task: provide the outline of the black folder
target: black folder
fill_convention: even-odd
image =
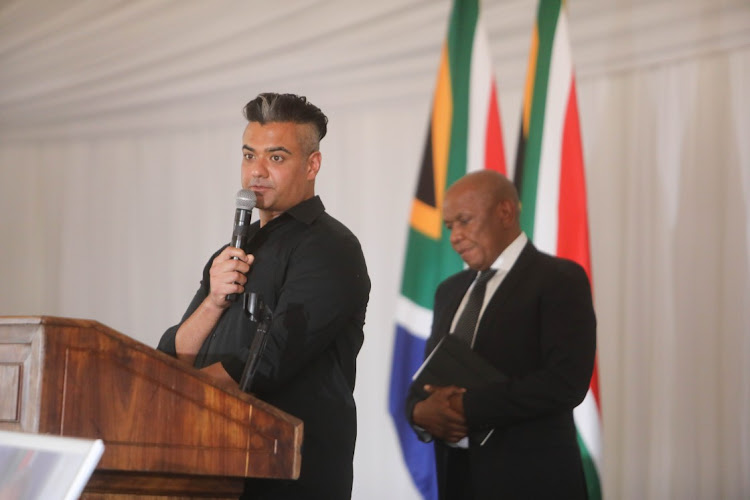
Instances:
[[[447,335],[442,339],[428,356],[412,378],[416,388],[422,393],[424,385],[443,386],[453,385],[470,389],[475,389],[488,385],[507,381],[508,377],[498,370],[488,361],[470,348],[468,344],[452,335]],[[471,440],[483,445],[492,433],[494,429],[488,429],[474,432],[469,436]],[[425,398],[428,393],[424,392]]]

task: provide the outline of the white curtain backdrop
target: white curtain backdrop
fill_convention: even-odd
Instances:
[[[260,91],[277,90],[304,93],[330,116],[329,135],[322,141],[323,163],[316,187],[329,211],[360,237],[373,283],[363,346],[358,362],[357,399],[360,428],[355,459],[354,499],[417,499],[403,464],[387,409],[395,305],[400,286],[409,208],[415,185],[450,1],[389,1],[377,2],[284,2],[284,13],[255,1],[252,21],[263,28],[253,34],[242,32],[242,2],[68,2],[0,2],[0,315],[51,315],[94,319],[151,346],[180,317],[198,285],[202,267],[213,251],[229,239],[241,158],[242,106]],[[738,499],[750,497],[750,92],[750,5],[745,1],[587,1],[569,2],[587,178],[603,421],[603,486],[607,499]],[[535,0],[485,2],[484,11],[496,64],[507,160],[512,165]],[[200,68],[175,55],[202,55]]]

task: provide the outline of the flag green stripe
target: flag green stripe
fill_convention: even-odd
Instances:
[[[540,2],[537,18],[538,50],[530,117],[529,132],[524,153],[523,182],[521,196],[522,203],[521,220],[521,226],[525,233],[531,237],[534,233],[535,212],[538,176],[542,145],[546,103],[549,74],[556,27],[561,7],[561,0],[545,0]]]
[[[463,0],[454,4],[454,10],[451,17],[447,42],[453,104],[450,143],[446,187],[452,184],[466,173],[468,137],[469,102],[471,65],[474,36],[478,15],[478,0]],[[448,237],[443,232],[443,238]]]
[[[598,471],[593,458],[590,454],[580,434],[577,431],[577,437],[579,449],[581,453],[582,465],[584,472],[588,496],[588,500],[601,500],[602,497],[601,488]]]
[[[402,281],[402,295],[421,307],[432,310],[435,290],[440,282],[450,275],[462,269],[462,262],[457,254],[453,251],[447,238],[437,241],[410,227],[408,238],[408,243]]]

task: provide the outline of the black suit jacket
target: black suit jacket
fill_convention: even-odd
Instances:
[[[582,267],[571,261],[541,253],[529,242],[490,300],[479,322],[474,349],[509,377],[509,381],[469,391],[464,396],[464,412],[471,431],[494,428],[494,433],[483,447],[472,442],[468,451],[452,449],[439,441],[435,443],[440,497],[448,499],[449,484],[468,480],[476,498],[585,498],[585,486],[572,411],[585,397],[593,370],[596,345],[596,323],[588,277]],[[477,273],[467,269],[448,278],[436,290],[432,331],[426,346],[426,355],[448,333],[459,304]],[[413,386],[406,406],[410,421],[414,405],[422,396]]]

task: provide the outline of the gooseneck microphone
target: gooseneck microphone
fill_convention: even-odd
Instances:
[[[239,248],[243,248],[247,241],[248,233],[251,222],[252,209],[256,206],[256,196],[253,191],[246,189],[241,189],[236,196],[236,209],[234,219],[234,223],[231,246]]]
[[[256,196],[253,191],[246,189],[241,189],[236,196],[236,207],[232,237],[230,245],[237,248],[244,248],[248,240],[248,234],[251,223],[252,210],[256,204]],[[238,295],[233,293],[226,296],[227,301],[235,301]],[[232,257],[234,260],[238,257]]]

